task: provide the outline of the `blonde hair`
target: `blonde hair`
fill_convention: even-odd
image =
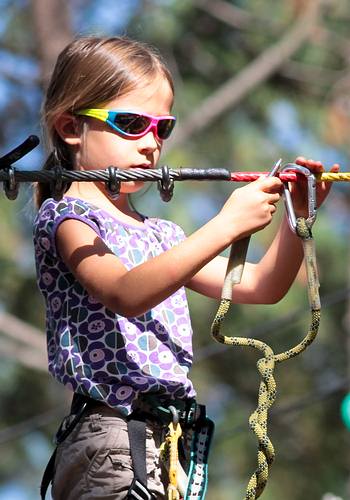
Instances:
[[[74,169],[74,163],[71,149],[61,138],[54,127],[58,117],[67,112],[73,114],[80,109],[95,107],[150,83],[159,74],[165,77],[174,93],[174,86],[171,74],[161,56],[155,48],[144,43],[125,37],[102,37],[88,36],[78,38],[72,41],[59,55],[48,86],[42,109],[42,121],[47,144],[52,149],[43,167],[44,171],[53,168],[58,162],[66,169]],[[44,200],[51,196],[50,184],[44,183],[37,183],[35,190],[36,205],[40,207]]]

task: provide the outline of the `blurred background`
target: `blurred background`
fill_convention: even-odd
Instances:
[[[342,171],[350,171],[350,0],[122,0],[0,0],[0,156],[6,153],[33,133],[41,137],[40,108],[45,85],[59,51],[77,34],[127,35],[157,45],[175,76],[177,128],[160,163],[175,167],[224,167],[235,171],[268,170],[281,157],[286,164],[301,155],[322,161],[326,168],[339,161]],[[350,274],[349,235],[350,186],[338,182],[320,211],[314,228],[321,285],[323,312],[319,337],[306,353],[275,368],[279,396],[271,412],[269,433],[276,450],[276,460],[271,469],[269,482],[263,496],[264,500],[350,500],[349,421],[341,417],[341,404],[350,389]],[[47,374],[43,303],[36,286],[31,231],[34,212],[31,185],[23,183],[16,201],[0,196],[0,500],[38,500],[41,474],[53,449],[52,437],[69,404],[68,393]],[[256,368],[257,353],[248,349],[218,345],[211,339],[210,328],[218,303],[189,292],[193,323],[195,360],[192,375],[199,397],[217,424],[211,452],[208,500],[243,499],[248,479],[256,467],[256,438],[249,430],[248,417],[256,406],[259,379]],[[304,274],[302,270],[289,293],[279,304],[271,306],[232,306],[224,333],[256,337],[268,343],[277,354],[295,344],[305,335],[310,320]],[[155,185],[134,200],[139,210],[175,220],[189,233],[215,215],[237,183],[191,181],[176,184],[172,202],[162,203]],[[271,241],[284,211],[282,203],[272,225],[252,238],[247,260],[258,261]],[[33,170],[41,168],[45,154],[42,140],[40,146],[14,165],[20,169]]]

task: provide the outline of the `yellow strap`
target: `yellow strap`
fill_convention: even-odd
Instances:
[[[171,422],[168,427],[168,432],[164,442],[162,444],[160,449],[162,458],[168,465],[169,483],[167,491],[168,496],[168,500],[180,500],[180,495],[178,489],[178,440],[182,434],[182,430],[180,424]]]

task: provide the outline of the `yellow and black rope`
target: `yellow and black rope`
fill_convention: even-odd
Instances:
[[[263,353],[263,357],[258,360],[257,366],[261,379],[258,395],[258,403],[254,412],[250,415],[249,424],[258,439],[257,468],[251,477],[247,486],[245,500],[252,500],[260,497],[266,485],[270,467],[274,460],[275,456],[274,448],[268,436],[267,430],[268,424],[268,411],[276,399],[276,383],[274,377],[274,370],[275,364],[291,359],[305,350],[313,341],[317,335],[320,323],[321,309],[319,295],[319,288],[314,241],[306,219],[300,217],[297,221],[296,232],[302,240],[304,249],[304,259],[308,280],[308,293],[311,312],[311,323],[307,334],[303,340],[295,346],[284,352],[277,354],[265,343],[257,339],[241,337],[229,337],[221,333],[221,326],[226,317],[231,304],[232,292],[232,285],[239,283],[242,272],[249,239],[242,240],[238,247],[233,246],[230,257],[228,269],[223,290],[223,296],[211,327],[211,333],[215,341],[228,345],[253,347]],[[234,275],[239,265],[239,271]]]

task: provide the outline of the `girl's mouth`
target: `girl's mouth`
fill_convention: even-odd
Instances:
[[[148,163],[150,164],[147,164],[135,165],[131,167],[131,168],[135,169],[133,168],[147,169],[152,168],[152,164]]]

